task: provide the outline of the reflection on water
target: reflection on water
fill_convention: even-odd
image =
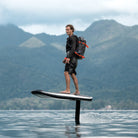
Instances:
[[[81,124],[77,126],[75,125],[74,118],[75,114],[74,110],[69,111],[65,110],[47,110],[45,111],[0,111],[0,138],[18,137],[41,138],[73,138],[77,138],[104,137],[138,137],[138,111],[90,111],[84,110],[86,111],[81,111],[80,122]]]

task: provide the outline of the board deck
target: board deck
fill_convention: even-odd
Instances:
[[[69,94],[56,93],[52,92],[48,92],[41,90],[35,90],[31,92],[33,94],[39,97],[44,98],[50,97],[55,98],[63,99],[76,100],[93,101],[91,100],[94,98],[91,97],[79,95]]]

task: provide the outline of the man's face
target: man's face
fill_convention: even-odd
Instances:
[[[67,28],[66,26],[66,34],[69,35],[70,35],[74,32],[70,29],[69,25]]]

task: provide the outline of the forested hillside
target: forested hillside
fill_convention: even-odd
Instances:
[[[65,89],[64,73],[64,65],[62,61],[65,56],[66,35],[54,36],[56,35],[50,35],[43,33],[35,35],[25,32],[16,26],[11,24],[7,25],[0,25],[0,95],[0,109],[63,109],[74,108],[74,107],[71,101],[47,99],[42,99],[32,96],[30,92],[36,89],[42,89],[48,91],[58,92]],[[77,68],[80,91],[82,95],[88,95],[94,98],[93,102],[89,102],[82,105],[82,108],[87,109],[101,109],[108,105],[111,105],[113,109],[138,109],[138,46],[138,25],[132,26],[125,26],[113,20],[101,20],[93,23],[84,31],[80,31],[74,32],[79,36],[83,36],[87,41],[89,48],[86,52],[86,57],[84,60],[80,60]],[[71,85],[71,92],[74,92],[74,87],[72,82]]]

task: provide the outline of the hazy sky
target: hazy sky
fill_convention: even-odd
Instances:
[[[138,0],[0,0],[0,24],[4,24],[11,23],[16,25],[20,27],[26,31],[33,33],[39,33],[44,32],[50,34],[63,34],[65,31],[65,25],[68,24],[72,24],[75,26],[76,30],[84,30],[92,23],[97,20],[104,19],[114,19],[119,22],[125,25],[134,25],[138,24]]]

